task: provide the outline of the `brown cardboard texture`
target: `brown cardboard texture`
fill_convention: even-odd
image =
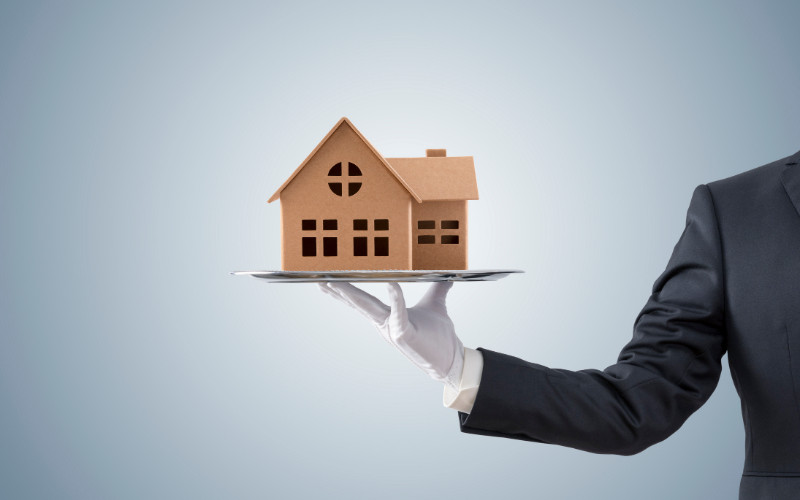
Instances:
[[[383,158],[347,118],[342,118],[268,201],[281,200],[281,223],[282,270],[291,271],[379,270],[467,270],[467,200],[479,199],[473,157],[447,157],[445,149],[429,149],[425,158]]]

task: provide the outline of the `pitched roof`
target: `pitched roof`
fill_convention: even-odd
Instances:
[[[478,192],[473,157],[466,156],[464,157],[429,157],[407,158],[386,158],[386,160],[418,195],[421,201],[478,200]]]
[[[279,198],[280,194],[313,157],[317,152],[328,140],[339,127],[345,124],[351,128],[356,134],[368,147],[393,176],[398,180],[417,202],[423,201],[407,183],[370,143],[346,117],[342,117],[326,135],[308,156],[295,170],[290,176],[269,199],[268,204]]]
[[[347,118],[342,117],[307,157],[269,199],[268,202],[272,202],[279,198],[281,193],[314,156],[340,126],[344,124],[350,127],[369,148],[386,168],[400,183],[417,202],[430,201],[463,200],[478,200],[478,193],[473,160],[471,156],[461,157],[384,158],[355,127]]]

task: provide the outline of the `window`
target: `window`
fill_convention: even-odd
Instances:
[[[311,230],[316,230],[316,220],[302,220],[302,230],[306,231]]]
[[[327,219],[323,220],[323,230],[337,230],[338,228],[338,224],[337,220],[333,219]]]
[[[419,235],[418,238],[418,244],[435,244],[435,236],[433,235]]]
[[[459,227],[459,221],[457,220],[444,220],[442,221],[441,222],[441,229],[458,229]]]
[[[323,256],[337,256],[337,237],[323,237]]]
[[[343,175],[342,163],[340,162],[332,166],[328,172],[329,181],[328,183],[329,187],[334,194],[338,196],[343,196],[343,186],[347,185],[347,196],[353,196],[361,189],[362,182],[354,182],[353,178],[362,176],[362,172],[358,166],[352,162],[348,162],[347,175]]]
[[[354,252],[354,256],[367,256],[368,237],[353,237]]]
[[[373,241],[373,251],[372,256],[389,256],[389,238],[384,236],[375,237],[373,232],[369,231],[369,219],[353,219],[353,231],[364,231],[363,236],[353,236],[353,256],[369,256],[368,248],[370,237]],[[373,231],[389,231],[389,219],[373,219]]]
[[[316,256],[316,237],[302,237],[302,255],[305,257],[312,257]]]
[[[422,220],[418,221],[418,229],[435,229],[435,221],[431,220]]]
[[[459,236],[457,235],[442,235],[441,238],[441,243],[444,244],[459,244]]]
[[[389,256],[389,237],[374,237],[374,251],[375,249],[374,256]]]

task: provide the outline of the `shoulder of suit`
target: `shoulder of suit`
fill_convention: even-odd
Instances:
[[[711,182],[707,185],[713,196],[721,196],[750,197],[769,193],[780,186],[780,178],[786,167],[795,167],[800,159],[800,152],[789,156],[735,175],[730,177]]]

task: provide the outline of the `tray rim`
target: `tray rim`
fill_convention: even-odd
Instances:
[[[520,274],[526,271],[518,269],[477,269],[473,270],[343,270],[321,271],[291,271],[269,270],[247,271],[232,271],[230,275],[247,275],[273,283],[334,282],[410,282],[463,281],[496,281],[512,274]]]

